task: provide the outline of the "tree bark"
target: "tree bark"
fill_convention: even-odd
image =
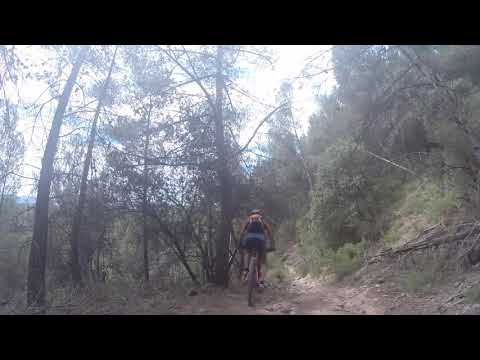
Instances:
[[[4,197],[6,184],[8,178],[9,177],[5,176],[2,186],[2,190],[0,196],[0,218],[1,218],[3,206],[4,201]]]
[[[299,155],[308,183],[309,187],[309,193],[313,190],[313,186],[314,182],[313,177],[308,167],[307,161],[304,153],[302,148],[302,144],[299,137],[296,129],[296,125],[297,125],[293,120],[293,112],[292,114],[292,127],[294,131],[295,138],[297,143]]]
[[[215,129],[215,139],[218,162],[218,168],[217,172],[220,183],[221,222],[219,230],[217,234],[216,243],[215,266],[215,284],[228,287],[228,236],[230,231],[231,219],[231,201],[232,191],[230,177],[230,173],[227,161],[227,150],[225,142],[224,125],[223,113],[222,109],[223,105],[223,75],[222,71],[223,65],[223,50],[222,46],[218,46],[217,51],[216,63],[217,67],[216,84]]]
[[[82,272],[79,257],[79,242],[80,228],[83,221],[83,210],[85,206],[87,187],[87,181],[92,158],[93,149],[97,130],[97,126],[99,115],[111,77],[112,70],[114,65],[117,49],[115,49],[110,68],[100,95],[91,128],[86,156],[84,161],[78,203],[73,221],[71,241],[72,253],[72,279],[75,285],[82,285]]]
[[[96,277],[97,281],[100,281],[100,247],[97,243],[96,265]]]
[[[142,206],[143,224],[143,247],[144,269],[144,276],[145,282],[149,282],[149,267],[148,244],[147,214],[148,202],[147,204],[148,196],[148,168],[147,164],[149,144],[150,138],[150,134],[151,114],[152,106],[151,104],[147,115],[146,136],[144,148],[144,167],[143,202]]]
[[[44,306],[46,298],[45,286],[46,257],[47,253],[48,225],[48,215],[50,188],[53,175],[53,165],[56,153],[60,130],[63,120],[65,110],[82,64],[87,54],[88,46],[83,46],[80,51],[63,91],[58,103],[55,113],[42,160],[42,165],[40,173],[35,210],[32,242],[30,251],[29,260],[27,282],[27,302],[28,306]]]

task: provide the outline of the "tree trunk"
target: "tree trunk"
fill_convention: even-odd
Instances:
[[[221,221],[219,230],[217,234],[216,243],[215,268],[215,282],[217,285],[228,286],[228,235],[230,230],[231,218],[231,198],[232,192],[230,178],[230,173],[227,161],[227,150],[225,142],[224,129],[224,122],[222,109],[223,93],[223,76],[222,72],[223,62],[223,47],[218,45],[217,53],[216,100],[215,127],[215,139],[218,162],[218,170],[217,172],[220,183],[221,209]]]
[[[2,190],[0,196],[0,218],[1,218],[3,206],[4,201],[4,197],[6,184],[8,178],[6,175],[2,185]]]
[[[87,54],[88,46],[83,46],[80,51],[77,58],[58,103],[44,152],[38,185],[38,189],[35,210],[33,233],[32,241],[29,258],[27,285],[27,305],[42,306],[45,304],[45,277],[48,233],[48,215],[50,188],[53,175],[53,164],[56,153],[60,130],[62,124],[65,111],[69,98],[82,64]]]
[[[97,246],[96,263],[96,277],[97,281],[100,281],[100,248],[101,247]]]
[[[208,235],[206,247],[205,246],[206,252],[206,259],[207,257],[206,266],[206,274],[207,282],[213,282],[213,276],[214,270],[213,272],[214,261],[213,238],[213,222],[212,209],[212,205],[210,202],[208,205]]]
[[[79,242],[80,228],[83,222],[83,210],[85,205],[87,189],[87,181],[90,167],[97,129],[98,118],[102,105],[111,77],[113,67],[115,60],[117,49],[115,49],[110,68],[100,95],[92,124],[87,151],[83,167],[78,203],[73,221],[71,240],[72,254],[72,279],[75,285],[81,285],[82,281],[82,272],[79,259]]]
[[[11,167],[12,163],[11,160],[12,154],[8,152],[7,157],[7,158],[5,162],[6,166],[4,170],[5,170],[5,174],[6,175],[2,176],[3,181],[2,184],[2,189],[0,197],[0,217],[1,217],[5,199],[5,193],[7,185],[7,183],[9,179],[9,174],[11,174]],[[5,100],[7,109],[7,115],[8,113],[8,102],[9,101]],[[7,147],[8,149],[8,144]]]
[[[149,266],[148,245],[147,212],[148,205],[147,201],[148,197],[148,168],[147,164],[149,144],[150,138],[150,133],[151,115],[152,105],[150,104],[149,112],[148,112],[147,116],[146,137],[144,149],[144,169],[143,200],[142,214],[143,216],[143,242],[144,274],[145,282],[149,282]]]
[[[294,133],[296,140],[298,148],[299,155],[302,165],[304,169],[305,175],[307,179],[309,187],[309,192],[310,194],[313,189],[313,183],[314,185],[313,177],[308,167],[307,161],[302,148],[302,144],[298,135],[296,128],[296,124],[294,122],[293,127]]]

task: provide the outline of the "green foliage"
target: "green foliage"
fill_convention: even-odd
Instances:
[[[412,293],[423,294],[427,294],[431,293],[434,287],[439,284],[442,280],[442,274],[437,266],[431,265],[422,269],[416,269],[406,272],[402,273],[399,277],[399,282],[401,287],[406,291]]]
[[[288,278],[288,272],[286,268],[285,262],[280,257],[276,256],[272,256],[267,259],[268,279],[269,279],[275,283],[280,284],[285,282]]]
[[[442,268],[444,264],[444,261],[436,257],[420,256],[414,268],[408,271],[404,271],[398,275],[398,280],[401,287],[406,291],[411,293],[426,294],[431,293],[434,287],[446,279],[446,273],[443,272]]]
[[[426,293],[431,290],[436,280],[436,274],[431,271],[425,271],[413,270],[400,276],[400,283],[403,288],[407,291],[411,293]]]
[[[363,263],[365,248],[366,250],[366,243],[362,241],[357,243],[347,243],[335,250],[325,246],[317,246],[310,244],[302,244],[302,254],[307,260],[305,272],[309,273],[314,276],[328,275],[330,273],[335,273],[336,279],[340,281],[360,268]]]
[[[356,230],[357,220],[363,215],[358,205],[360,200],[363,196],[362,189],[366,184],[367,179],[358,170],[358,164],[365,161],[364,154],[359,151],[354,153],[355,144],[351,141],[341,140],[328,148],[318,161],[321,165],[321,169],[317,175],[317,189],[313,195],[311,207],[311,217],[315,231],[322,234],[326,245],[337,247],[349,241],[353,241],[359,235]]]
[[[402,238],[408,237],[412,238],[429,225],[433,225],[442,221],[446,213],[451,210],[458,210],[462,205],[457,192],[453,190],[445,192],[441,190],[440,186],[428,179],[423,179],[410,182],[399,188],[398,193],[401,199],[394,203],[389,210],[390,218],[388,229],[384,234],[383,239],[387,244],[393,244]]]
[[[310,127],[305,135],[298,131],[303,120],[295,116],[297,82],[283,83],[275,101],[286,105],[266,121],[257,135],[268,129],[266,142],[254,149],[257,137],[239,157],[240,133],[246,124],[246,119],[262,117],[234,85],[237,78],[245,76],[253,53],[260,51],[261,59],[268,60],[266,49],[231,46],[224,47],[224,62],[221,67],[224,78],[223,118],[225,153],[230,163],[224,170],[219,164],[217,113],[203,93],[189,91],[200,81],[204,90],[213,96],[218,93],[216,46],[181,47],[137,46],[119,47],[119,63],[114,68],[114,79],[103,102],[102,117],[89,178],[83,245],[95,244],[89,250],[102,252],[102,261],[111,289],[97,288],[98,302],[113,295],[107,291],[125,293],[142,278],[142,251],[143,225],[141,213],[145,211],[149,231],[151,281],[174,287],[186,285],[185,261],[199,277],[212,278],[216,256],[215,241],[224,209],[222,199],[227,192],[234,194],[230,209],[236,217],[250,207],[262,207],[273,222],[277,249],[284,252],[293,240],[301,243],[300,273],[319,276],[332,271],[340,281],[362,265],[367,247],[382,239],[389,244],[414,236],[426,226],[447,219],[451,213],[469,204],[475,216],[480,208],[480,188],[476,183],[480,167],[475,138],[480,138],[480,46],[418,46],[356,45],[334,47],[331,56],[336,86],[329,94],[318,98],[318,110],[310,119]],[[114,47],[93,47],[78,84],[85,84],[72,95],[56,159],[50,216],[48,273],[51,285],[64,285],[70,281],[68,237],[78,193],[78,180],[87,132],[80,130],[79,103],[95,105]],[[17,114],[27,104],[13,104],[6,94],[16,92],[8,88],[0,102],[0,247],[9,249],[0,254],[0,289],[6,292],[19,291],[24,283],[25,255],[18,256],[19,247],[29,240],[32,221],[19,226],[12,219],[19,208],[12,197],[19,185],[20,166],[24,151],[23,136],[16,130]],[[436,269],[427,267],[423,270],[403,274],[401,280],[408,291],[421,291],[437,280]],[[59,51],[56,60],[46,62],[57,64],[59,73],[39,65],[55,96],[63,62],[74,55],[74,47],[54,47]],[[288,278],[288,267],[275,255],[270,258],[270,276],[281,283]],[[0,74],[8,83],[11,71],[15,77],[19,66],[0,61]],[[316,56],[312,56],[306,68],[314,69]],[[104,231],[108,240],[97,240],[97,235]],[[0,47],[7,58],[13,55],[9,49]],[[396,166],[392,162],[410,169],[415,175]],[[224,193],[218,186],[229,182]],[[89,252],[89,265],[95,265]]]
[[[317,185],[312,197],[310,210],[305,220],[309,225],[307,231],[301,231],[303,235],[311,238],[316,236],[315,234],[322,234],[321,240],[317,235],[317,241],[335,249],[349,242],[357,242],[361,240],[374,241],[378,238],[384,227],[384,212],[395,201],[399,199],[398,190],[404,179],[394,173],[382,177],[374,175],[379,171],[371,166],[372,160],[363,150],[363,146],[356,144],[352,141],[342,139],[328,147],[318,160],[320,169],[317,174]]]
[[[363,256],[365,244],[362,242],[356,244],[348,243],[343,246],[344,247],[339,248],[335,254],[333,262],[333,269],[338,279],[340,280],[347,276],[351,274],[360,268],[363,263]]]
[[[403,224],[399,221],[395,221],[388,231],[384,234],[383,239],[384,242],[389,245],[393,244],[397,241],[399,240],[401,233],[400,235],[400,230]]]
[[[302,255],[306,260],[306,262],[301,264],[299,269],[302,275],[310,274],[317,277],[321,276],[333,271],[332,264],[335,255],[335,251],[331,249],[324,247],[319,247],[314,245],[308,244],[302,244],[301,251]]]
[[[290,244],[296,240],[296,218],[292,217],[279,225],[274,231],[275,243],[276,249],[281,252],[286,250]]]
[[[458,195],[453,191],[443,192],[438,185],[432,182],[429,182],[421,186],[421,188],[408,194],[405,199],[397,215],[402,216],[407,216],[412,214],[419,215],[421,214],[426,216],[428,220],[435,223],[440,221],[442,216],[445,211],[451,208],[459,208],[461,204],[458,199]],[[418,184],[418,182],[406,185],[406,190],[407,192],[412,189],[412,185],[414,186]]]
[[[465,298],[469,303],[478,304],[480,303],[480,286],[476,285],[467,290],[465,294]]]

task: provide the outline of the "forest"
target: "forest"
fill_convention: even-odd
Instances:
[[[461,45],[356,45],[310,46],[310,53],[300,62],[296,76],[279,78],[265,97],[255,94],[255,88],[268,89],[262,74],[275,73],[278,63],[290,64],[281,46],[211,45],[186,46],[176,45],[0,45],[0,314],[94,314],[243,313],[320,314],[333,312],[366,313],[480,313],[480,225],[476,220],[480,210],[480,46]],[[262,309],[248,309],[238,275],[244,267],[240,255],[240,234],[250,209],[261,208],[272,227],[275,249],[266,260],[268,288],[261,295]],[[302,308],[303,299],[321,295],[331,298],[331,308]],[[313,99],[312,113],[301,112],[300,92]],[[357,301],[338,303],[347,290],[355,294]],[[386,301],[375,293],[384,290]],[[302,286],[307,290],[300,296],[297,290]]]

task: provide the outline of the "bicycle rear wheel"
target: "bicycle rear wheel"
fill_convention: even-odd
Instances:
[[[256,288],[258,279],[257,278],[257,258],[256,253],[255,255],[251,257],[249,265],[248,282],[248,306],[254,306],[253,297],[254,289]]]

